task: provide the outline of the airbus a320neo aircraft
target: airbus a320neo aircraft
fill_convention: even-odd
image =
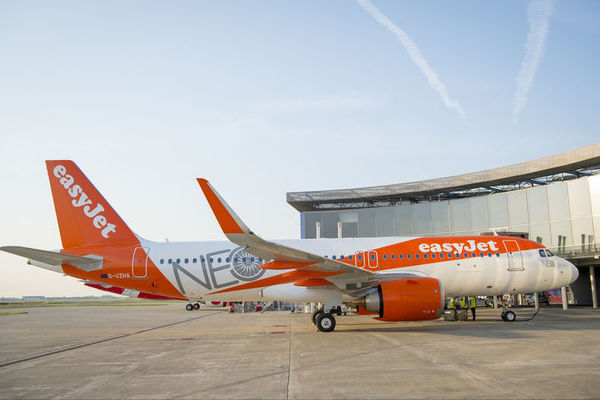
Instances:
[[[63,248],[57,252],[14,246],[1,247],[3,251],[29,258],[29,264],[73,276],[94,285],[127,289],[169,298],[188,299],[195,301],[251,301],[272,300],[324,303],[323,308],[312,317],[319,331],[333,331],[336,323],[334,316],[344,304],[363,307],[383,321],[437,320],[442,314],[446,296],[495,295],[544,291],[569,285],[578,277],[578,271],[572,264],[554,255],[540,244],[525,239],[497,236],[311,239],[279,241],[265,241],[248,228],[205,179],[197,180],[218,222],[229,241],[160,243],[144,239],[133,232],[72,161],[46,161]],[[501,316],[510,322],[516,318],[514,312],[505,310]]]

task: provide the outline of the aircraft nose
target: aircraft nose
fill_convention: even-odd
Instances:
[[[570,283],[572,283],[576,280],[577,280],[579,276],[579,272],[577,268],[577,267],[570,263],[569,264],[568,262],[571,275],[571,278]]]

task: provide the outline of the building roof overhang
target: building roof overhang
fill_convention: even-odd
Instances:
[[[600,143],[595,143],[578,149],[534,160],[497,168],[453,176],[413,182],[359,188],[317,191],[293,192],[287,193],[287,202],[299,211],[310,211],[334,209],[361,208],[365,207],[387,205],[404,202],[413,202],[441,200],[474,196],[518,189],[525,187],[551,183],[557,180],[566,180],[600,172]]]

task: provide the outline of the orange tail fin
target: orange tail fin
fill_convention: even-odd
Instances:
[[[54,204],[60,232],[63,248],[69,248],[87,246],[125,245],[139,243],[138,239],[125,223],[78,167],[75,163],[69,160],[52,160],[46,162]]]

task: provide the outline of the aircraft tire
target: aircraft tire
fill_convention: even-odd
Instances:
[[[322,332],[330,332],[334,330],[336,325],[336,323],[335,319],[333,315],[328,313],[321,313],[317,316],[316,321],[316,325],[318,330]]]
[[[504,316],[504,320],[507,322],[514,322],[516,319],[516,314],[512,311],[506,311]]]
[[[320,309],[318,309],[313,312],[311,317],[312,321],[313,324],[316,325],[317,316],[320,314],[321,314],[324,312]]]
[[[186,306],[186,310],[188,311],[192,311],[194,308],[192,304],[187,304]]]
[[[199,303],[195,303],[194,305],[193,303],[193,308],[194,310],[198,310],[200,308],[200,304]]]

